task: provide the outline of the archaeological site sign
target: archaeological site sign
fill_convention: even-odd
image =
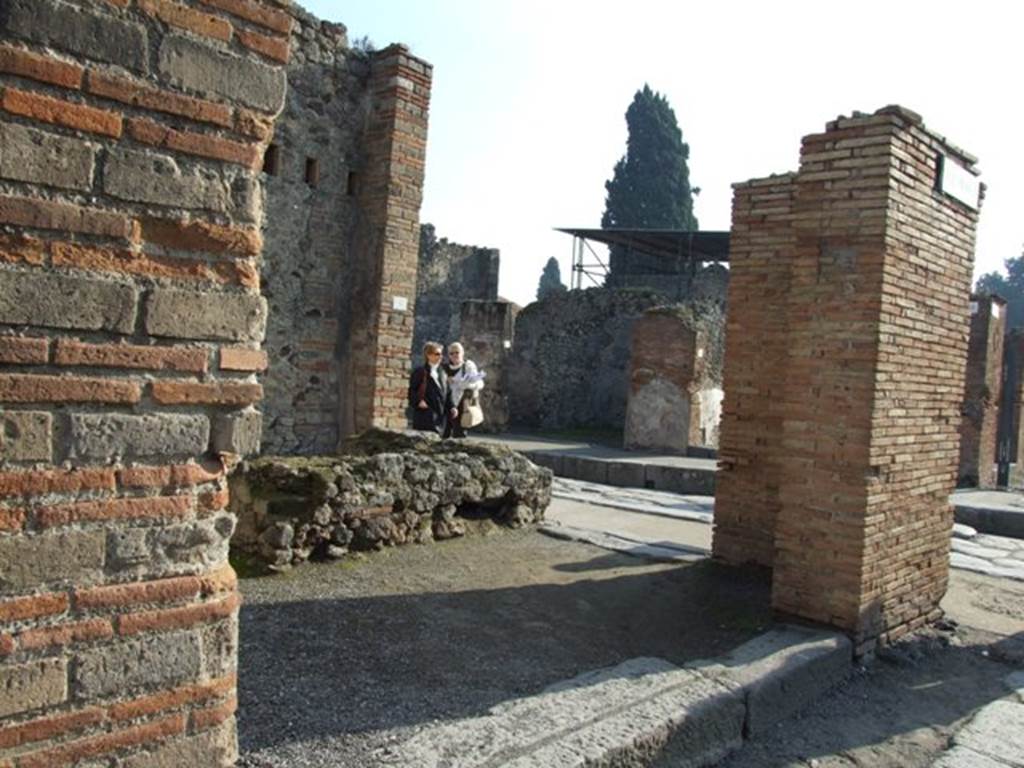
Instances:
[[[979,210],[980,190],[980,179],[947,155],[940,155],[939,189],[943,193],[952,197],[968,206],[973,210]]]

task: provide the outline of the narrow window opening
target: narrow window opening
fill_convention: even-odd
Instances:
[[[307,184],[311,186],[315,186],[319,183],[320,169],[318,159],[306,157],[305,174],[305,179]]]
[[[281,157],[280,146],[272,143],[266,149],[263,162],[263,172],[272,176],[276,176],[280,174],[281,166]]]
[[[350,171],[347,176],[346,193],[349,196],[353,196],[356,194],[357,184],[357,175],[354,171]]]

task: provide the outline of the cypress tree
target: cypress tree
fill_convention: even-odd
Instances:
[[[536,296],[537,300],[541,300],[550,295],[561,293],[568,290],[561,280],[559,264],[555,258],[551,256],[543,269],[540,279]]]
[[[689,147],[684,141],[674,113],[666,98],[645,84],[636,94],[626,113],[628,132],[626,155],[615,165],[612,179],[606,182],[606,205],[601,224],[603,228],[657,228],[698,230],[698,222],[693,213],[693,190],[690,185],[688,166]]]

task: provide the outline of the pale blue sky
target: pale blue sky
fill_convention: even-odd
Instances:
[[[604,203],[604,182],[626,146],[625,108],[644,81],[668,97],[690,149],[691,182],[702,189],[695,208],[702,229],[729,229],[732,182],[796,169],[800,138],[839,115],[899,103],[924,115],[927,125],[978,157],[987,192],[979,229],[976,274],[1001,268],[1003,258],[1019,256],[1024,248],[1024,153],[1021,149],[1024,103],[1016,83],[1021,70],[1018,21],[1010,3],[981,0],[969,3],[863,0],[859,3],[718,1],[699,4],[642,0],[605,6],[573,0],[378,0],[356,4],[327,0],[307,0],[302,4],[318,16],[347,25],[350,41],[367,34],[378,47],[402,41],[435,66],[422,221],[435,223],[440,237],[502,250],[500,293],[522,305],[532,300],[544,262],[555,255],[568,284],[572,238],[552,231],[553,226],[598,227]]]

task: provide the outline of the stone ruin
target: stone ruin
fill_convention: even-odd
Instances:
[[[233,527],[227,470],[259,444],[263,396],[271,447],[306,452],[368,427],[402,427],[415,298],[420,202],[432,68],[398,45],[365,55],[348,49],[340,28],[319,23],[284,0],[8,0],[0,4],[0,463],[0,763],[29,768],[68,764],[228,766],[234,762],[239,592],[226,553]],[[945,587],[967,338],[967,307],[977,203],[954,199],[939,182],[940,168],[972,181],[975,161],[903,109],[836,121],[804,142],[799,172],[738,185],[735,190],[729,325],[714,552],[724,562],[771,567],[776,611],[841,627],[866,651],[934,618]],[[600,321],[598,337],[622,339],[615,365],[624,372],[630,345]],[[329,503],[328,540],[351,520]],[[283,230],[261,229],[263,215],[278,210]],[[504,334],[509,315],[496,312],[488,333]],[[323,134],[337,120],[353,143]],[[530,327],[529,307],[520,314],[516,338]],[[566,348],[549,361],[580,359]],[[310,403],[312,416],[286,420]],[[336,248],[317,238],[328,230]]]
[[[266,457],[247,462],[230,480],[231,508],[239,523],[232,544],[278,571],[309,559],[337,559],[351,550],[372,550],[409,543],[423,543],[464,535],[467,525],[492,523],[513,528],[540,521],[550,501],[552,475],[506,447],[440,440],[433,434],[408,434],[371,430],[347,442],[339,455],[312,457]]]

